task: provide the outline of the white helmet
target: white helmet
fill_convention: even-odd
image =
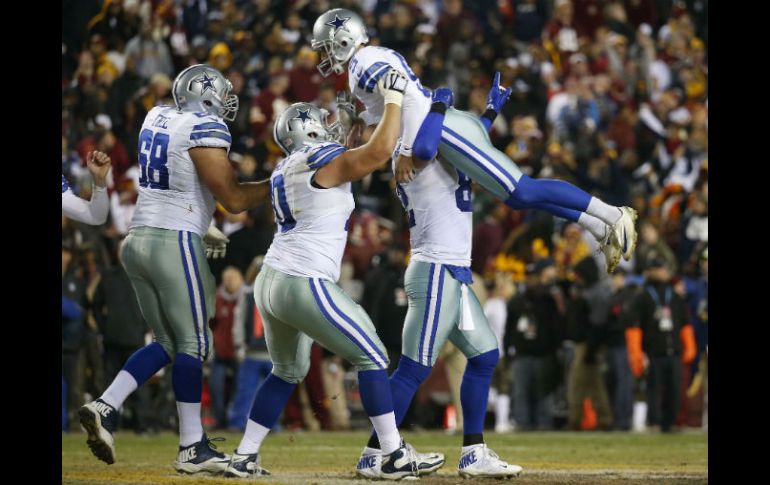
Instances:
[[[208,65],[199,64],[188,67],[176,77],[172,86],[172,94],[176,107],[181,111],[188,111],[207,112],[231,121],[235,119],[239,106],[239,100],[237,96],[231,93],[232,85],[220,71]]]
[[[287,156],[307,143],[315,143],[329,141],[335,141],[343,144],[344,133],[343,128],[339,120],[327,125],[326,119],[329,114],[327,110],[319,108],[309,103],[300,102],[290,105],[278,118],[275,122],[273,132],[274,139]]]
[[[320,16],[316,21],[313,28],[312,48],[317,51],[324,49],[326,56],[317,67],[319,71],[324,77],[328,77],[331,73],[342,74],[344,70],[344,66],[351,57],[358,46],[369,41],[365,25],[361,17],[351,10],[336,8],[328,11]]]

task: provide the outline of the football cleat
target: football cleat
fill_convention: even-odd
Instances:
[[[180,446],[177,459],[174,464],[176,471],[183,474],[192,474],[203,473],[218,474],[224,472],[230,461],[230,457],[223,453],[215,451],[216,447],[211,441],[224,441],[224,438],[219,438],[209,439],[204,432],[201,441],[185,447]]]
[[[230,461],[224,473],[224,477],[234,477],[243,478],[267,475],[271,475],[269,471],[261,467],[259,453],[249,454],[238,454],[236,449],[231,457]]]
[[[419,475],[418,468],[417,457],[413,447],[409,446],[408,447],[402,439],[400,448],[387,455],[382,454],[382,460],[380,468],[380,478],[388,480],[399,480],[405,478],[417,479]]]
[[[361,477],[370,479],[379,478],[382,461],[382,454],[380,450],[372,448],[365,447],[357,464],[356,469],[356,475]],[[418,453],[410,444],[406,443],[405,446],[411,450],[417,459],[417,469],[418,475],[423,476],[432,473],[440,468],[445,462],[445,456],[441,453]]]
[[[637,241],[637,232],[635,227],[635,223],[637,219],[637,212],[632,208],[624,206],[619,208],[621,212],[621,218],[611,226],[614,238],[614,242],[617,246],[625,260],[629,261],[635,249]]]
[[[462,478],[485,477],[510,478],[519,475],[522,471],[522,467],[513,464],[509,464],[499,459],[498,455],[484,444],[479,444],[470,448],[461,455],[458,468],[459,474]]]
[[[621,249],[618,245],[614,243],[614,232],[611,226],[607,225],[604,239],[600,243],[600,251],[604,254],[606,265],[606,269],[608,274],[614,273],[622,255]]]
[[[88,434],[87,443],[93,454],[99,459],[108,464],[113,464],[115,461],[115,453],[113,432],[116,428],[118,416],[117,410],[102,400],[98,399],[81,407],[78,412],[81,424]]]

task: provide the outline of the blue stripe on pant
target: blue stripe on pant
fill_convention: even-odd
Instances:
[[[194,318],[195,331],[196,337],[198,343],[197,348],[197,357],[201,360],[201,354],[200,335],[198,325],[198,315],[195,302],[193,284],[191,278],[191,272],[188,266],[186,254],[184,246],[184,232],[179,230],[179,243],[180,253],[185,274],[192,314]]]
[[[378,348],[358,325],[348,316],[344,313],[334,304],[333,300],[324,286],[322,279],[312,278],[310,281],[310,286],[314,297],[319,307],[327,320],[353,342],[375,363],[382,369],[387,368],[388,359],[380,352]],[[349,329],[331,314],[333,313],[341,317],[349,326]],[[326,301],[325,303],[321,297],[318,286]]]

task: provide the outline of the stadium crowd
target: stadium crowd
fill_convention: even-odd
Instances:
[[[95,228],[62,218],[62,430],[76,431],[74,413],[88,396],[98,396],[129,355],[150,338],[129,281],[118,260],[118,248],[129,227],[138,189],[137,140],[145,114],[156,104],[173,104],[170,93],[173,76],[188,65],[207,62],[226,74],[240,100],[240,111],[229,127],[233,140],[230,157],[236,164],[240,181],[266,179],[282,154],[272,138],[272,123],[285,107],[296,101],[314,102],[334,113],[336,92],[347,88],[346,74],[324,78],[317,72],[318,54],[309,48],[313,21],[328,8],[343,7],[360,12],[369,27],[370,42],[400,51],[425,87],[451,86],[457,108],[482,114],[493,73],[514,92],[492,127],[491,140],[530,176],[569,180],[613,205],[629,205],[639,212],[639,241],[635,256],[609,277],[595,242],[577,226],[540,211],[513,211],[481,189],[474,190],[474,238],[472,263],[477,291],[499,338],[501,353],[490,402],[490,426],[499,431],[538,429],[641,429],[645,423],[668,431],[680,426],[707,427],[708,257],[708,0],[359,0],[320,1],[232,0],[83,0],[63,2],[62,79],[62,173],[76,192],[88,199],[91,189],[85,154],[95,149],[108,153],[113,164],[109,188],[111,207],[107,224]],[[211,427],[242,429],[256,388],[271,369],[261,321],[249,289],[274,234],[274,214],[268,199],[261,208],[234,216],[218,206],[215,223],[230,238],[226,258],[209,261],[218,283],[216,316],[212,323],[216,356],[207,365],[204,404]],[[408,231],[388,165],[353,186],[356,202],[340,285],[367,310],[390,354],[392,367],[398,360],[407,299],[402,282],[408,256]],[[346,429],[364,424],[354,379],[342,360],[316,345],[310,374],[284,412],[283,426],[294,428]],[[437,370],[417,396],[406,421],[413,426],[462,428],[458,394],[465,358],[448,344]],[[123,426],[143,432],[176,427],[169,373],[160,373],[133,395],[123,411]]]

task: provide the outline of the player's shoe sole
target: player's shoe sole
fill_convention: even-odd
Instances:
[[[101,415],[96,411],[90,408],[88,404],[80,408],[78,413],[81,424],[88,434],[87,443],[93,454],[99,459],[108,464],[113,464],[115,460],[114,440],[112,436],[101,424]]]

